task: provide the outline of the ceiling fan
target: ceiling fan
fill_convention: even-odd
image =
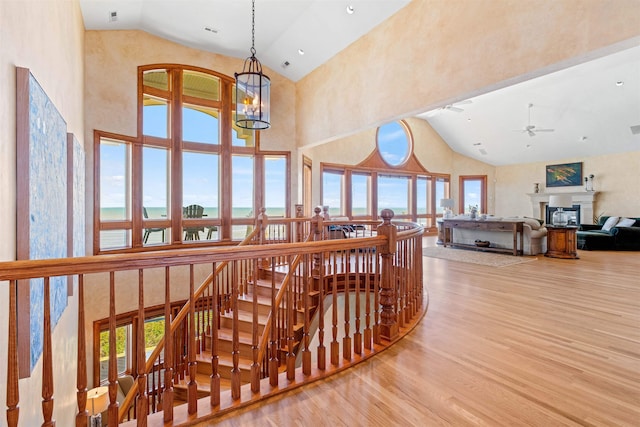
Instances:
[[[464,111],[464,109],[459,107],[459,105],[463,105],[470,104],[474,101],[470,100],[464,100],[457,103],[446,105],[440,108],[440,110],[446,110],[453,111],[459,113]]]
[[[528,119],[528,125],[523,128],[524,129],[515,130],[513,131],[525,133],[523,132],[525,132],[531,137],[535,136],[537,132],[553,132],[554,130],[555,129],[550,129],[538,128],[534,125],[531,124],[531,108],[534,106],[531,103],[527,105],[529,109],[528,112],[529,121]]]

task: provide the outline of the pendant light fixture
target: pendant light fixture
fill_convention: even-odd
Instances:
[[[236,87],[236,125],[242,128],[256,130],[266,129],[270,127],[270,81],[269,77],[262,73],[262,65],[255,56],[256,52],[255,47],[255,0],[252,0],[252,45],[250,50],[251,56],[246,59],[241,73],[235,73]]]

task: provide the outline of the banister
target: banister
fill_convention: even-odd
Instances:
[[[167,275],[170,267],[190,265],[192,269],[195,264],[215,264],[215,271],[207,275],[197,289],[190,292],[190,297],[169,325],[169,333],[175,333],[194,305],[199,304],[198,297],[210,298],[207,289],[215,279],[214,274],[219,274],[232,263],[247,260],[252,260],[257,267],[259,259],[280,259],[283,267],[289,268],[277,293],[272,293],[275,303],[267,316],[267,321],[261,333],[256,360],[261,364],[267,354],[268,340],[274,326],[276,331],[280,330],[281,324],[276,325],[272,321],[278,310],[295,307],[290,303],[286,308],[285,296],[288,288],[295,292],[299,292],[299,283],[296,278],[298,274],[307,281],[317,277],[323,279],[324,260],[323,253],[327,252],[344,253],[349,260],[349,253],[356,257],[362,252],[380,255],[387,254],[392,256],[387,259],[392,263],[391,267],[380,265],[381,270],[375,269],[376,277],[376,289],[379,289],[377,275],[389,271],[385,277],[389,290],[394,286],[399,286],[394,290],[399,299],[395,303],[393,294],[386,295],[384,303],[400,316],[406,316],[406,319],[412,319],[418,307],[422,304],[420,300],[422,285],[421,275],[408,269],[416,266],[420,269],[419,258],[420,240],[423,230],[419,224],[407,223],[394,223],[396,232],[391,235],[385,233],[384,225],[373,221],[360,221],[352,220],[347,223],[371,224],[378,232],[369,237],[351,237],[347,239],[310,241],[323,235],[327,228],[310,229],[307,224],[302,224],[307,235],[305,240],[292,243],[276,243],[264,245],[256,245],[256,235],[265,229],[256,226],[240,245],[231,247],[218,247],[214,249],[201,247],[145,253],[104,255],[89,257],[68,258],[56,260],[40,260],[5,262],[0,262],[0,280],[10,280],[12,287],[17,286],[15,280],[44,277],[80,275],[95,273],[108,274],[112,277],[115,271],[138,270],[140,275],[145,268],[165,267]],[[167,341],[167,336],[160,337],[159,342],[146,361],[143,357],[145,373],[150,372],[164,345]],[[120,407],[121,412],[113,419],[121,419],[125,414],[124,408],[129,408],[137,393],[138,381],[134,381],[132,389]],[[283,241],[289,239],[299,240],[292,231],[280,228],[287,234],[282,234],[276,229],[274,241]],[[15,414],[16,423],[18,406],[17,395],[14,402],[8,400],[7,416]],[[404,288],[406,279],[411,277],[415,277],[412,289]],[[379,306],[377,292],[373,301],[375,309],[373,313],[377,318]],[[7,391],[15,389],[14,380],[8,378]],[[409,246],[401,246],[404,239],[413,239]],[[83,399],[81,385],[79,385],[78,403]],[[389,278],[388,274],[394,271],[400,271],[400,275]],[[345,281],[344,289],[349,290],[346,280],[350,280],[348,275],[341,279]],[[303,269],[299,267],[303,261],[310,266]],[[329,221],[321,220],[316,224],[328,225]],[[359,280],[358,269],[355,269],[355,280]],[[10,321],[15,309],[10,307]],[[235,402],[234,406],[247,404],[243,402]],[[394,334],[383,334],[392,339]],[[340,365],[341,370],[350,363]],[[374,325],[374,337],[377,324],[377,319]],[[307,325],[302,333],[308,333]],[[15,357],[15,354],[8,354],[9,358]],[[305,255],[314,256],[306,260]],[[257,269],[253,279],[257,280]],[[378,345],[378,341],[374,339],[373,344]],[[385,224],[392,225],[389,219]],[[283,336],[291,333],[284,331]],[[115,343],[109,347],[115,349]],[[117,371],[110,366],[110,371]],[[110,286],[115,285],[111,279]],[[214,289],[216,295],[221,293]],[[367,319],[370,314],[367,308]],[[249,275],[252,269],[247,269]],[[110,318],[116,315],[110,313]],[[109,334],[115,337],[115,332]],[[139,370],[137,375],[143,375]],[[254,346],[259,343],[256,339]],[[244,276],[250,280],[251,276]],[[14,330],[11,324],[9,329]],[[300,221],[299,217],[294,221]],[[365,251],[359,251],[362,247]],[[370,276],[366,276],[367,282]]]
[[[290,282],[293,273],[300,262],[302,255],[297,254],[291,264],[291,267],[287,273],[277,294],[275,299],[275,303],[268,315],[262,335],[260,340],[257,360],[263,360],[267,348],[271,327],[273,312],[279,307],[286,290]],[[314,236],[310,233],[305,242],[308,242]]]
[[[118,421],[121,422],[128,411],[130,405],[137,394],[138,390],[138,383],[135,381],[124,399],[119,411],[118,417]],[[224,261],[218,264],[214,273],[209,274],[205,280],[201,284],[194,293],[194,300],[200,297],[206,288],[212,283],[214,275],[218,274],[228,265],[228,261]],[[189,312],[192,301],[189,298],[171,322],[170,333],[175,333],[179,325]],[[145,366],[145,373],[150,372],[153,367],[154,362],[164,347],[165,340],[166,336],[163,336],[147,359]],[[261,230],[256,226],[252,232],[237,246],[246,245],[255,238],[255,235]]]

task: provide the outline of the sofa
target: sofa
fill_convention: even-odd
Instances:
[[[537,219],[524,217],[501,217],[489,216],[485,220],[498,221],[524,221],[523,228],[523,255],[535,255],[546,252],[546,241],[547,229],[543,226],[542,221]],[[475,245],[475,240],[488,241],[495,248],[504,248],[509,249],[513,248],[513,237],[512,233],[501,231],[479,230],[460,228],[455,228],[450,231],[452,231],[451,242],[456,243]],[[452,219],[466,219],[470,220],[467,215],[458,215]]]
[[[577,245],[578,249],[587,250],[612,250],[631,251],[640,250],[640,217],[631,217],[601,216],[598,221],[598,224],[584,224],[580,225],[577,233]]]

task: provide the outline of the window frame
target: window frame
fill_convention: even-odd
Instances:
[[[468,181],[480,181],[480,204],[478,207],[478,213],[487,213],[487,175],[459,175],[459,213],[462,214],[466,213],[468,204],[466,200],[465,183]]]
[[[287,151],[260,151],[260,131],[248,136],[248,145],[233,144],[244,139],[235,134],[237,130],[233,122],[235,104],[233,100],[235,79],[212,70],[180,64],[151,64],[138,67],[137,137],[132,137],[98,130],[94,130],[94,229],[93,254],[167,249],[188,246],[225,245],[234,241],[232,230],[234,226],[252,224],[263,204],[265,191],[263,175],[265,156],[283,156],[286,162],[286,175],[285,216],[290,217],[291,195],[291,154]],[[219,158],[218,203],[218,216],[183,220],[183,152],[218,154]],[[100,218],[101,207],[100,192],[100,145],[104,138],[127,143],[130,148],[130,166],[125,207],[131,213],[125,221],[105,221]],[[143,219],[143,150],[148,147],[167,149],[167,218]],[[252,206],[254,216],[250,218],[233,218],[232,183],[232,159],[234,155],[252,156],[254,190]],[[190,141],[184,141],[181,121],[183,108],[195,107],[215,109],[218,115],[218,143]],[[167,138],[144,134],[144,114],[145,100],[155,98],[167,103]],[[217,79],[219,86],[219,99],[205,99],[183,93],[183,77],[186,73],[200,73]],[[191,227],[215,227],[219,231],[212,240],[183,241],[183,230],[187,223]],[[102,230],[125,230],[129,235],[125,247],[101,247],[101,234]],[[143,242],[144,231],[148,228],[165,228],[165,243],[147,244]],[[167,85],[144,85],[145,72],[166,72]]]

